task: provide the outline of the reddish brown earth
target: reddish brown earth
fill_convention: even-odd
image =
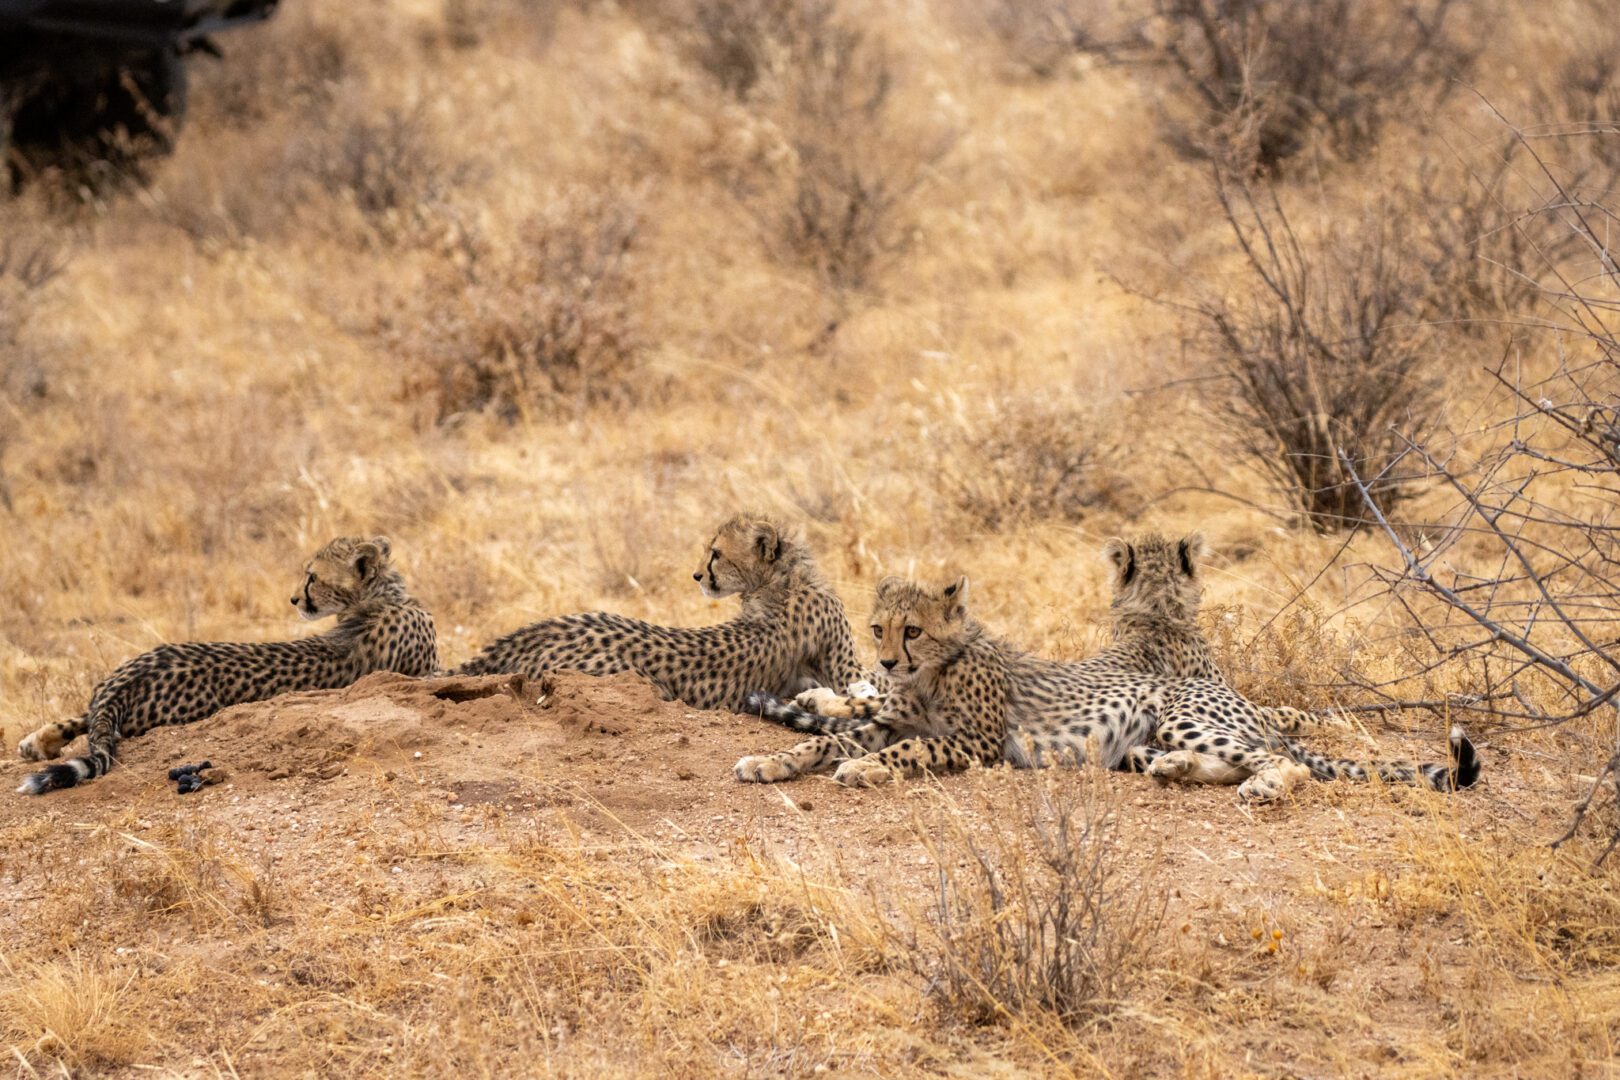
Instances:
[[[0,837],[9,838],[0,875],[0,920],[14,956],[61,947],[105,946],[86,911],[77,926],[59,912],[62,873],[111,877],[144,844],[173,844],[177,836],[207,835],[229,864],[252,867],[299,903],[356,911],[388,889],[439,897],[480,888],[479,868],[455,853],[513,844],[514,837],[581,846],[601,860],[684,859],[719,866],[741,847],[831,875],[857,891],[925,901],[938,873],[920,836],[932,816],[953,805],[980,836],[1007,825],[997,812],[1040,778],[1002,768],[885,790],[849,791],[820,776],[778,786],[741,785],[729,771],[738,756],[789,744],[795,736],[755,718],[686,709],[631,676],[594,680],[566,672],[538,683],[511,677],[413,679],[378,673],[343,691],[299,694],[230,709],[202,725],[158,730],[123,744],[121,766],[96,783],[38,798],[0,799]],[[1354,1040],[1399,1047],[1404,1033],[1433,1032],[1441,1007],[1426,980],[1465,957],[1462,924],[1441,907],[1422,920],[1401,913],[1388,894],[1426,815],[1444,814],[1466,839],[1523,834],[1527,824],[1554,835],[1576,782],[1555,780],[1552,796],[1530,790],[1551,777],[1544,769],[1485,748],[1486,779],[1478,789],[1442,801],[1408,792],[1313,784],[1287,804],[1260,808],[1241,806],[1230,789],[1169,789],[1128,774],[1103,778],[1123,809],[1122,833],[1169,894],[1169,918],[1209,948],[1243,950],[1257,928],[1280,928],[1301,972],[1342,951],[1346,967],[1332,988],[1379,1004],[1352,1024]],[[123,947],[168,955],[204,946],[221,962],[274,971],[278,935],[292,948],[295,929],[270,919],[261,939],[237,956],[229,924],[197,934],[195,921],[156,920]],[[164,775],[172,765],[210,759],[225,779],[195,794],[179,797]],[[1264,1055],[1279,1034],[1259,1027],[1247,1039]],[[1329,1053],[1325,1032],[1287,1035]],[[13,785],[28,766],[6,766]]]

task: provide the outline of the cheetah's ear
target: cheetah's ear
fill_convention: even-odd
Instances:
[[[954,620],[962,618],[966,613],[966,604],[969,588],[969,578],[964,575],[943,587],[942,594],[946,602],[945,607],[947,617]]]
[[[1136,564],[1134,548],[1120,537],[1113,537],[1108,540],[1104,547],[1104,555],[1114,567],[1116,576],[1116,588],[1122,588],[1130,584],[1136,574]]]
[[[767,562],[775,562],[781,556],[783,544],[782,538],[776,527],[768,523],[760,523],[756,528],[754,536],[754,547],[760,558]]]
[[[1183,574],[1188,578],[1196,577],[1198,566],[1207,553],[1208,547],[1202,534],[1194,531],[1185,537],[1178,543],[1178,553],[1180,568]]]
[[[355,572],[362,581],[370,580],[387,561],[390,551],[389,541],[384,537],[378,537],[371,540],[362,542],[356,545],[352,563]]]

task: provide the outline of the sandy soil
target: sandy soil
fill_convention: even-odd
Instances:
[[[302,903],[350,908],[374,886],[438,896],[480,888],[480,866],[454,856],[531,835],[537,842],[580,843],[600,858],[722,860],[739,845],[831,875],[863,893],[926,896],[938,874],[917,827],[944,804],[970,816],[976,830],[995,828],[994,807],[1037,778],[1003,768],[876,792],[846,790],[819,776],[780,786],[748,786],[733,781],[729,767],[741,755],[786,744],[793,736],[754,718],[688,710],[631,676],[594,680],[566,672],[537,684],[514,677],[411,679],[380,673],[338,692],[297,694],[228,710],[202,725],[159,730],[125,744],[121,767],[97,783],[36,799],[0,800],[0,836],[11,837],[0,878],[0,931],[23,953],[67,930],[47,905],[63,861],[29,851],[112,828],[123,841],[86,846],[73,872],[109,876],[150,837],[174,837],[179,829],[209,835],[230,864],[257,867]],[[1411,816],[1434,812],[1435,801],[1408,792],[1314,785],[1284,806],[1240,806],[1230,789],[1160,789],[1143,778],[1117,774],[1106,779],[1124,800],[1123,836],[1173,882],[1170,916],[1219,948],[1248,949],[1245,931],[1282,928],[1300,956],[1342,951],[1347,972],[1329,979],[1371,981],[1377,1013],[1355,1017],[1354,1029],[1398,1057],[1406,1035],[1434,1026],[1435,996],[1422,990],[1432,971],[1460,962],[1467,944],[1444,910],[1423,923],[1395,917],[1385,900]],[[1526,825],[1525,806],[1568,806],[1562,798],[1528,797],[1522,770],[1503,770],[1503,755],[1488,747],[1483,785],[1443,804],[1469,838]],[[153,919],[145,939],[117,946],[162,954],[197,948],[221,950],[218,962],[280,971],[275,920],[246,955],[234,954],[228,925],[196,936],[195,928]],[[194,794],[180,797],[164,776],[172,765],[210,759],[225,779]],[[1310,916],[1283,899],[1302,895],[1335,899]],[[1261,1056],[1279,1033],[1260,1024],[1252,1037]],[[1294,1040],[1324,1040],[1325,1033],[1294,1032]],[[10,783],[27,770],[19,763],[7,766]],[[251,1049],[236,1065],[252,1069]]]

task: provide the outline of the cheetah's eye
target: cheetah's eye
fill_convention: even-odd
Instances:
[[[871,628],[874,638],[881,641],[883,634],[883,626],[874,624]]]
[[[907,626],[905,629],[905,639],[912,640],[920,636],[921,632],[921,628],[917,626]]]

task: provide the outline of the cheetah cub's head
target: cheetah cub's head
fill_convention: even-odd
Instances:
[[[706,597],[718,598],[751,592],[769,582],[800,555],[798,544],[779,523],[762,515],[742,512],[720,526],[709,545],[699,570],[692,575]]]
[[[879,584],[871,619],[871,628],[876,642],[879,662],[885,674],[900,681],[911,680],[922,670],[936,667],[959,651],[962,644],[976,632],[976,626],[967,613],[968,578],[962,577],[938,587],[929,587],[897,577],[888,577]]]
[[[340,613],[369,596],[375,586],[389,574],[390,543],[386,537],[361,538],[339,537],[330,541],[315,553],[304,566],[303,578],[298,591],[290,600],[303,618],[313,620]]]
[[[1112,610],[1116,620],[1134,618],[1158,618],[1178,621],[1196,619],[1202,590],[1197,570],[1207,550],[1203,536],[1195,532],[1175,542],[1159,534],[1147,534],[1130,543],[1116,537],[1108,541],[1103,551],[1114,569]]]

